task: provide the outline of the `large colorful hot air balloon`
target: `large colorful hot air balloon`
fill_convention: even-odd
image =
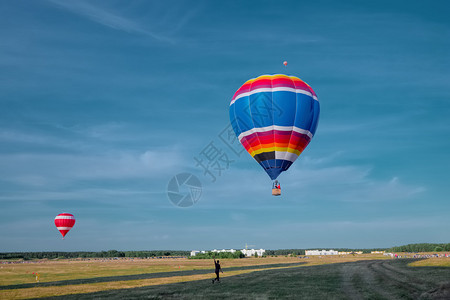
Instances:
[[[236,135],[240,142],[249,153],[263,168],[272,180],[276,180],[280,173],[287,170],[298,157],[310,142],[315,133],[318,123],[320,108],[317,96],[311,87],[297,77],[279,74],[275,75],[263,75],[245,82],[235,93],[230,104],[230,120]],[[274,186],[279,185],[275,181]]]
[[[74,225],[75,223],[75,218],[72,214],[68,213],[61,213],[55,217],[55,225],[62,235],[64,240],[65,236]]]

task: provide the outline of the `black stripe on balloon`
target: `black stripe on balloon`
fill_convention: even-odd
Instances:
[[[254,156],[254,159],[259,163],[266,160],[274,160],[275,158],[275,151],[271,151],[273,152],[265,152],[258,154]]]

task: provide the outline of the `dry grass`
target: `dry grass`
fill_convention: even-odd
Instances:
[[[163,277],[159,278],[124,281],[117,281],[102,283],[83,284],[77,285],[60,286],[40,287],[23,289],[5,290],[0,291],[1,298],[10,299],[22,299],[55,296],[74,294],[89,293],[110,290],[133,288],[182,282],[186,282],[198,280],[210,280],[216,276],[212,274],[207,274],[183,276]],[[236,271],[232,271],[221,274],[221,277],[226,277],[258,271],[280,269],[289,268],[291,267],[276,267],[272,268],[259,269],[252,269]]]
[[[45,282],[65,280],[113,276],[130,275],[160,272],[167,272],[179,270],[186,270],[211,268],[211,263],[202,261],[190,263],[186,263],[187,259],[167,259],[163,260],[120,260],[104,261],[100,260],[82,261],[65,260],[55,261],[42,261],[38,263],[0,265],[0,285],[7,285],[27,283],[35,283],[35,278],[33,272],[41,273],[40,282]]]
[[[110,276],[130,275],[160,272],[168,272],[180,270],[211,269],[211,274],[167,277],[124,281],[119,281],[85,284],[41,287],[7,290],[0,290],[0,298],[11,299],[20,299],[95,292],[108,290],[132,288],[197,280],[210,279],[214,276],[213,271],[213,264],[211,260],[169,259],[150,260],[145,260],[77,261],[70,260],[52,261],[45,261],[38,263],[6,265],[2,265],[0,271],[0,285],[6,285],[28,283],[33,283],[35,279],[31,272],[37,272],[41,274],[40,281],[44,282]],[[323,256],[312,256],[308,258],[288,257],[277,257],[234,259],[221,259],[222,268],[278,264],[303,262],[304,264],[297,267],[377,259],[388,259],[384,255],[363,255]],[[280,269],[280,267],[273,268],[268,267],[263,269],[253,269],[225,272],[223,277],[271,269]]]
[[[418,267],[432,266],[433,267],[450,267],[450,257],[432,257],[434,258],[429,258],[411,263],[409,266]]]
[[[179,259],[157,259],[113,260],[108,261],[100,260],[81,261],[75,260],[63,260],[34,262],[21,264],[8,264],[0,265],[0,285],[8,285],[28,283],[35,283],[35,278],[33,272],[41,273],[40,282],[45,282],[78,279],[112,276],[132,275],[150,273],[175,271],[179,270],[212,269],[213,263],[209,260],[195,260],[179,258]],[[312,256],[306,259],[300,259],[296,257],[277,257],[234,259],[221,259],[222,268],[285,263],[304,262],[308,265],[313,265],[353,261],[369,259],[384,259],[387,257],[366,254],[366,255],[324,256],[316,257]]]
[[[125,281],[118,281],[102,283],[82,284],[78,285],[60,286],[41,287],[24,289],[10,290],[6,290],[0,291],[1,298],[10,299],[22,299],[40,297],[58,296],[71,294],[88,293],[109,290],[132,288],[181,282],[185,282],[205,279],[210,279],[214,276],[210,274],[201,274],[203,275],[180,276],[149,279]],[[229,273],[222,277],[237,275],[251,271],[237,271]]]
[[[364,260],[383,260],[391,258],[383,255],[375,254],[363,254],[359,255],[340,255],[318,256],[311,256],[307,259],[300,260],[308,263],[304,266],[320,265],[325,264],[339,263],[348,262],[352,262]]]

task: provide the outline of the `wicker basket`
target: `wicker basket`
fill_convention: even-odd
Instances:
[[[272,195],[275,196],[280,196],[281,194],[281,189],[274,188],[273,190],[272,188]]]

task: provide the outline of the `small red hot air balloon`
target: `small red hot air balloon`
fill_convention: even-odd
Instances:
[[[287,61],[285,61],[283,62],[284,66],[287,66]]]
[[[74,225],[75,223],[75,218],[72,214],[68,213],[61,213],[55,217],[55,225],[62,235],[64,240],[65,236]]]

